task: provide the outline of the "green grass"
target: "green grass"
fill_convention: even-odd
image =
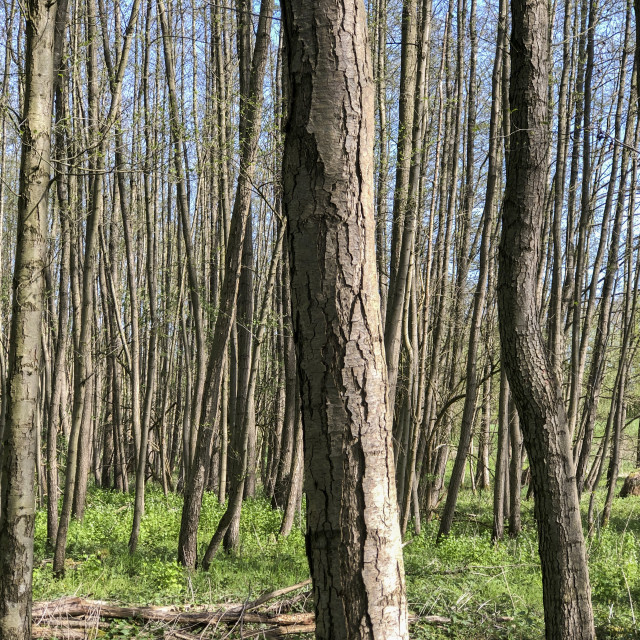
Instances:
[[[130,604],[211,604],[246,598],[265,590],[293,584],[308,577],[302,532],[297,528],[286,540],[277,537],[281,516],[261,500],[249,501],[244,505],[241,526],[241,545],[238,553],[231,555],[219,553],[208,572],[186,572],[176,563],[177,543],[180,522],[181,496],[169,495],[166,499],[158,489],[150,487],[147,492],[146,507],[137,554],[129,556],[127,546],[132,520],[133,497],[94,489],[89,492],[86,514],[82,522],[72,521],[68,535],[67,568],[64,578],[57,580],[52,574],[51,554],[45,549],[46,514],[40,511],[36,517],[34,588],[34,598],[42,600],[68,595],[76,595]],[[214,495],[206,495],[203,504],[199,541],[199,549],[205,549],[223,512]]]
[[[278,536],[281,513],[272,510],[266,500],[256,499],[244,504],[241,525],[241,547],[236,554],[219,553],[208,572],[187,572],[175,562],[182,497],[174,495],[165,498],[157,488],[149,487],[138,552],[131,558],[126,550],[132,519],[132,496],[91,489],[83,522],[72,521],[69,533],[68,566],[64,579],[53,578],[50,552],[45,548],[46,514],[39,511],[36,521],[36,567],[34,571],[34,599],[43,600],[72,595],[129,604],[218,604],[228,601],[239,602],[265,591],[294,584],[308,577],[301,523],[284,539]],[[536,534],[530,502],[523,501],[523,532],[519,537],[496,544],[491,543],[491,493],[475,496],[464,490],[458,503],[457,516],[451,536],[436,546],[437,519],[424,525],[420,536],[415,536],[404,550],[409,604],[413,613],[449,616],[453,623],[442,627],[414,625],[411,638],[488,638],[535,639],[543,637],[542,593]],[[637,639],[635,616],[640,614],[640,498],[615,499],[610,525],[597,533],[588,543],[594,607],[599,638]],[[199,538],[200,550],[205,548],[224,509],[211,494],[204,501]],[[110,637],[125,637],[123,622],[117,624]],[[586,496],[582,503],[585,515],[589,500]],[[604,499],[603,491],[598,496],[598,510]]]

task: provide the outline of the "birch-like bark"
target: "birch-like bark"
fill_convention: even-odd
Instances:
[[[56,2],[30,0],[23,5],[26,24],[26,67],[24,111],[21,122],[22,142],[17,227],[17,241],[14,268],[12,317],[11,321],[6,394],[8,398],[3,430],[0,487],[0,637],[4,640],[30,640],[33,556],[33,541],[35,521],[34,479],[35,475],[37,413],[39,400],[40,362],[44,300],[44,272],[47,254],[47,210],[50,179],[50,143],[52,115]]]

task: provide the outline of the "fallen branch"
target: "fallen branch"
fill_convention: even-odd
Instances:
[[[51,639],[55,638],[59,640],[86,640],[88,636],[86,631],[80,629],[60,628],[43,627],[39,626],[33,626],[31,634],[33,639]]]
[[[266,613],[286,613],[292,610],[293,607],[301,603],[304,604],[311,595],[310,589],[296,594],[290,598],[274,601],[262,610]]]
[[[305,625],[296,625],[285,627],[275,627],[271,629],[264,630],[263,632],[267,638],[275,638],[289,636],[287,635],[314,633],[315,631],[315,624],[309,624]]]
[[[237,605],[229,609],[222,608],[216,611],[180,611],[173,607],[128,607],[111,605],[101,601],[94,601],[73,597],[51,602],[34,603],[32,611],[34,624],[32,638],[60,638],[66,640],[84,639],[94,637],[97,631],[108,628],[109,624],[100,619],[120,619],[148,623],[161,623],[165,625],[164,636],[167,640],[194,640],[202,637],[205,631],[211,638],[220,624],[233,625],[228,633],[238,633],[241,638],[263,637],[276,638],[315,632],[315,618],[313,612],[291,613],[261,612],[249,611],[272,599],[308,585],[307,581],[291,587],[265,593],[241,607]],[[409,615],[409,624],[445,625],[452,624],[452,618],[438,615],[419,616]],[[514,618],[497,616],[495,622],[509,622]],[[245,624],[263,625],[261,629],[243,628]],[[200,627],[200,633],[196,636],[189,630]]]
[[[311,584],[311,579],[308,579],[295,585],[272,591],[266,592],[253,601],[247,603],[244,605],[228,610],[234,612],[248,611],[255,608],[268,601],[302,588]]]
[[[166,630],[163,635],[164,640],[202,640],[202,636],[189,633],[184,631],[176,630]]]
[[[46,626],[67,626],[71,628],[86,629],[88,630],[93,629],[107,629],[110,627],[110,623],[105,622],[101,622],[97,619],[88,618],[84,619],[78,619],[52,618],[45,621]]]
[[[68,598],[52,603],[38,603],[34,605],[32,613],[33,618],[39,621],[53,617],[77,617],[87,615],[109,619],[123,619],[147,622],[160,622],[187,625],[209,624],[221,621],[232,623],[241,620],[247,623],[254,623],[288,625],[304,623],[313,618],[313,613],[285,614],[266,614],[252,613],[237,608],[212,612],[206,611],[187,612],[169,611],[165,608],[139,607],[126,607],[109,605],[100,601],[91,601],[78,598]]]
[[[33,603],[32,616],[35,624],[32,638],[51,638],[58,637],[68,640],[91,637],[91,629],[108,628],[109,624],[98,620],[120,619],[146,623],[161,623],[171,628],[165,629],[165,637],[177,640],[191,640],[202,637],[189,632],[195,627],[214,627],[208,633],[214,632],[220,623],[234,626],[249,624],[267,625],[270,634],[280,637],[300,633],[314,632],[314,614],[310,612],[294,613],[263,613],[247,610],[274,598],[305,586],[307,582],[284,589],[265,593],[254,601],[247,603],[244,608],[221,609],[216,611],[179,611],[174,607],[125,607],[73,597],[51,602]],[[240,637],[248,638],[265,634],[268,630],[242,629]]]
[[[410,619],[410,622],[418,621],[422,623],[429,624],[449,624],[452,622],[452,618],[442,616],[434,615],[428,615],[426,616],[417,617],[413,620]]]

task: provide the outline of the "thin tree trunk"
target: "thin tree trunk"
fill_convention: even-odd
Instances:
[[[490,488],[490,471],[489,458],[491,438],[490,428],[491,426],[491,386],[492,388],[491,374],[492,364],[488,358],[484,370],[484,374],[483,391],[481,413],[481,426],[478,441],[478,461],[476,469],[476,486],[479,491],[483,491]]]
[[[508,493],[508,488],[509,436],[509,417],[508,413],[509,395],[509,390],[505,367],[501,368],[500,383],[497,448],[494,489],[492,538],[495,542],[504,538],[505,498]]]
[[[244,120],[244,136],[241,142],[241,152],[240,167],[227,248],[227,268],[221,292],[221,307],[217,317],[207,369],[207,378],[205,384],[205,395],[208,399],[209,407],[199,428],[195,459],[185,485],[185,498],[182,514],[178,553],[178,560],[186,566],[195,567],[197,552],[197,532],[204,490],[205,474],[211,455],[214,416],[218,409],[225,353],[231,329],[237,295],[243,240],[250,207],[252,182],[260,129],[264,77],[273,9],[273,0],[262,0],[248,89],[242,100],[241,109]],[[167,54],[167,73],[172,74],[171,58]],[[169,31],[165,24],[164,31]],[[159,0],[159,7],[163,6]]]
[[[244,436],[237,469],[238,477],[235,478],[230,491],[229,504],[221,519],[203,558],[203,568],[208,569],[210,563],[217,551],[222,540],[225,540],[227,550],[232,550],[237,546],[242,500],[244,493],[244,480],[249,462],[249,448],[250,426],[255,410],[255,389],[257,382],[261,346],[265,336],[267,316],[275,282],[278,262],[281,254],[285,230],[283,225],[279,231],[262,303],[257,326],[257,331],[253,345],[253,351],[250,358],[251,366],[248,373],[247,390],[247,405],[244,411],[240,414],[242,421],[239,425],[240,431]],[[227,543],[227,534],[231,528],[232,533]]]
[[[144,513],[145,483],[150,426],[157,366],[157,338],[158,334],[156,257],[155,224],[156,209],[151,192],[149,159],[147,156],[144,178],[145,208],[145,217],[147,240],[147,254],[146,269],[148,292],[148,303],[151,326],[149,336],[147,369],[143,413],[140,425],[140,436],[138,453],[133,524],[128,546],[130,554],[135,553],[139,536],[141,520]],[[151,14],[151,2],[149,2],[147,13],[145,36],[145,55],[143,83],[145,105],[148,99],[149,37]],[[130,241],[126,243],[128,265],[133,263],[133,257],[130,252],[131,246],[128,212],[121,204],[121,209],[125,231],[125,242],[128,236]],[[131,266],[128,269],[132,310],[132,320],[136,318],[136,332],[138,307],[132,292],[136,283],[132,281],[133,275]],[[162,482],[167,483],[164,468],[164,437],[161,442]],[[118,172],[121,201],[124,195],[124,177]],[[147,133],[146,146],[149,150],[150,141]],[[137,346],[132,340],[132,350]],[[136,383],[135,376],[132,380],[132,386]],[[164,415],[161,419],[164,426]]]
[[[586,60],[584,87],[584,112],[581,203],[578,241],[576,251],[576,264],[573,295],[571,303],[572,315],[572,333],[570,391],[568,413],[569,436],[574,436],[577,421],[579,400],[585,363],[581,357],[581,326],[587,326],[586,319],[584,325],[581,324],[582,316],[582,293],[586,267],[586,243],[591,217],[591,194],[590,190],[592,170],[591,145],[591,136],[592,82],[594,58],[595,14],[594,0],[583,0],[582,5],[583,24],[588,13]]]
[[[50,171],[50,143],[54,72],[54,51],[56,4],[35,0],[28,0],[24,6],[26,26],[26,66],[24,111],[21,120],[21,136],[22,140],[17,225],[17,241],[14,267],[12,317],[10,330],[7,387],[1,391],[8,395],[2,438],[0,488],[0,636],[3,640],[30,640],[35,507],[34,494],[36,425],[44,301],[44,271],[47,255],[47,212]]]
[[[296,511],[302,496],[304,468],[304,453],[303,449],[304,443],[302,421],[298,411],[298,416],[295,428],[295,441],[292,459],[292,466],[290,474],[291,480],[289,487],[289,493],[287,499],[279,534],[286,537],[292,530]],[[298,400],[298,410],[300,409]]]
[[[95,255],[102,215],[103,195],[103,179],[107,140],[105,133],[112,127],[118,114],[122,93],[122,86],[138,12],[140,0],[134,0],[124,36],[123,47],[119,57],[116,74],[113,81],[112,98],[107,116],[98,131],[97,121],[94,125],[99,142],[94,150],[94,162],[93,187],[91,197],[91,210],[87,222],[87,236],[85,246],[85,256],[83,268],[82,301],[74,367],[74,393],[72,425],[69,443],[65,491],[56,544],[53,567],[54,572],[59,575],[64,574],[64,563],[66,552],[66,541],[71,513],[73,488],[75,483],[75,467],[77,463],[77,445],[81,427],[86,382],[90,372],[87,368],[87,363],[83,355],[89,352],[93,321],[93,295],[95,263]],[[92,44],[95,38],[93,16],[88,19],[89,30],[94,34],[89,39]]]
[[[562,66],[558,96],[558,133],[556,151],[556,171],[554,179],[554,193],[552,233],[553,249],[553,263],[548,322],[549,348],[557,379],[562,380],[562,369],[564,342],[564,333],[562,325],[564,314],[563,310],[562,273],[562,226],[568,144],[567,125],[568,121],[567,106],[567,96],[570,70],[571,22],[571,0],[565,0],[563,35],[563,49]]]
[[[388,297],[386,306],[385,333],[385,351],[387,362],[389,381],[389,400],[390,419],[393,419],[397,381],[402,341],[402,315],[404,307],[408,273],[415,235],[416,219],[415,202],[411,202],[409,193],[411,162],[418,148],[413,148],[416,79],[421,75],[417,68],[418,61],[417,0],[404,0],[402,11],[402,33],[397,145],[396,174],[392,215],[393,219],[389,271]]]
[[[597,411],[604,374],[615,285],[615,278],[618,268],[619,247],[624,215],[626,211],[626,187],[629,170],[629,151],[634,141],[633,135],[638,126],[636,110],[632,105],[627,116],[622,156],[620,181],[605,273],[600,294],[600,309],[588,379],[586,396],[582,414],[581,429],[583,433],[581,445],[576,463],[576,478],[579,494],[582,493],[588,461],[590,456]],[[628,43],[631,26],[631,11],[629,6],[626,19],[625,42],[621,63],[620,83],[615,122],[615,139],[619,140],[622,124]],[[634,68],[630,95],[636,96],[636,78],[637,70]],[[612,169],[611,182],[615,182]],[[610,192],[614,188],[610,183]],[[634,139],[637,143],[637,132]]]
[[[291,297],[289,259],[288,252],[285,251],[283,257],[283,277],[282,288],[284,323],[284,353],[285,387],[284,410],[282,432],[282,441],[279,453],[277,474],[274,489],[273,506],[282,507],[286,504],[290,489],[291,479],[290,475],[293,452],[296,425],[299,417],[299,390],[296,372],[296,357],[293,333],[291,310]]]
[[[480,251],[480,268],[475,292],[466,365],[466,389],[459,443],[438,534],[438,539],[449,534],[452,524],[459,491],[462,484],[463,471],[471,443],[478,388],[477,361],[477,354],[481,333],[481,325],[485,304],[490,264],[489,255],[493,226],[494,205],[498,172],[497,101],[497,82],[494,86],[494,96],[490,129],[489,169],[483,215],[482,236]],[[471,26],[472,40],[475,40],[475,3],[472,3],[472,19]],[[494,80],[495,82],[500,56],[500,43],[498,49],[494,66]],[[470,199],[468,215],[470,219],[471,196],[467,192],[466,197]],[[502,40],[500,30],[497,39]],[[468,162],[472,166],[473,156]]]
[[[522,450],[523,440],[519,417],[513,399],[509,403],[509,418],[511,457],[509,469],[509,536],[513,538],[517,537],[520,533],[522,528],[521,519],[521,498]]]
[[[250,441],[255,435],[255,398],[248,398],[250,373],[252,366],[257,367],[258,362],[252,362],[253,333],[253,240],[252,217],[250,212],[245,234],[236,311],[238,377],[237,375],[235,428],[231,434],[228,453],[228,474],[230,481],[229,491],[231,496],[239,491],[241,499],[246,493],[246,484],[249,467],[249,453]],[[237,549],[239,542],[240,510],[238,510],[228,527],[224,539],[224,545],[226,552]]]

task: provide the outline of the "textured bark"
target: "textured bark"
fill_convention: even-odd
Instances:
[[[34,486],[36,433],[39,390],[42,319],[44,303],[44,269],[46,261],[47,209],[50,171],[50,144],[54,66],[53,53],[56,4],[37,0],[30,0],[24,7],[26,23],[26,53],[25,104],[21,123],[22,143],[18,205],[17,238],[14,272],[12,317],[10,331],[7,383],[7,404],[3,431],[0,506],[0,637],[4,640],[30,640],[34,526],[35,520]]]
[[[540,247],[541,213],[543,209],[549,136],[547,117],[549,64],[549,43],[538,35],[548,33],[548,15],[546,2],[539,0],[514,0],[512,4],[511,71],[510,96],[512,134],[508,161],[499,268],[498,301],[503,359],[518,412],[531,465],[542,572],[546,635],[547,639],[595,639],[588,572],[568,426],[559,384],[542,337],[536,300],[537,268]]]
[[[285,3],[284,17],[291,100],[286,133],[283,175],[285,213],[288,217],[294,327],[302,401],[307,499],[307,550],[311,571],[316,612],[316,637],[320,639],[408,638],[404,576],[395,489],[394,461],[387,408],[386,375],[375,253],[373,198],[373,96],[364,4],[351,0],[342,2],[298,0]]]

